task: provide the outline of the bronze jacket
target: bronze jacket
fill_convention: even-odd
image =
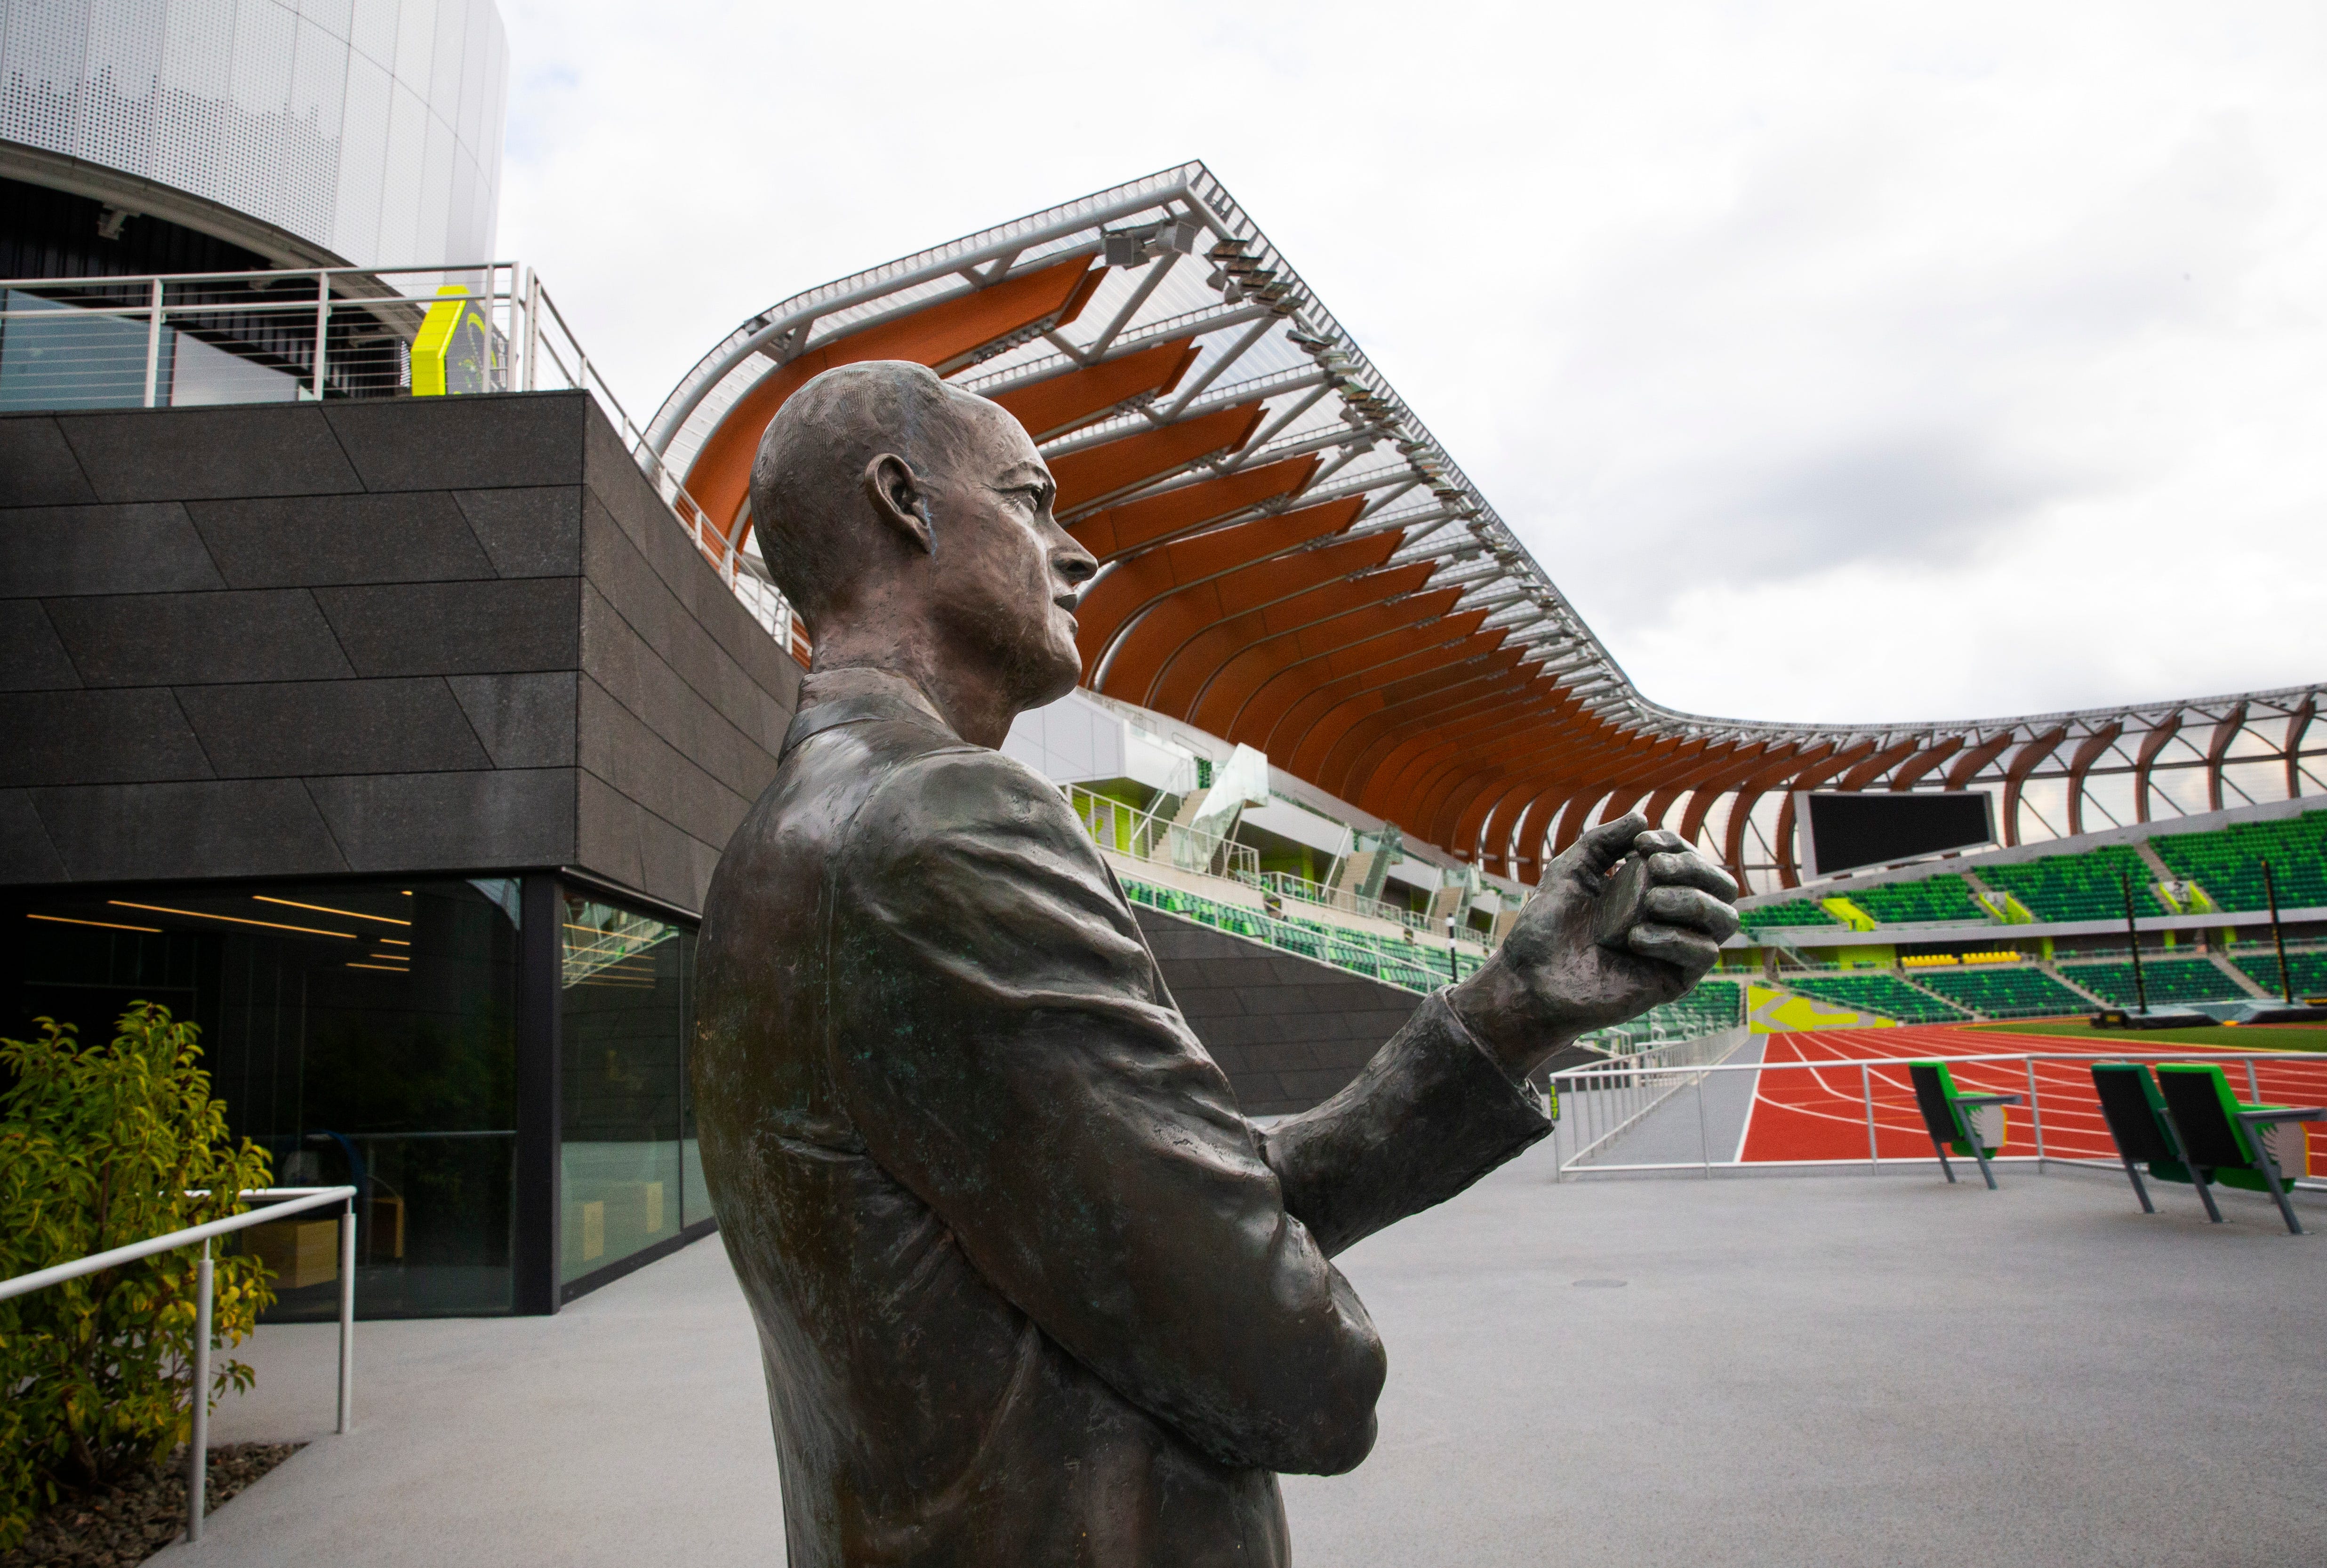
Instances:
[[[1260,1129],[1240,1116],[1229,1085],[1178,1012],[1117,882],[1057,789],[1018,762],[957,738],[912,686],[871,671],[811,675],[773,780],[738,830],[714,877],[702,932],[693,1081],[704,1167],[724,1237],[758,1324],[771,1404],[791,1568],[1280,1565],[1290,1554],[1275,1471],[1342,1472],[1369,1451],[1385,1354],[1362,1305],[1328,1257],[1378,1228],[1452,1195],[1548,1131],[1539,1097],[1509,1079],[1435,996],[1344,1092],[1308,1114]]]

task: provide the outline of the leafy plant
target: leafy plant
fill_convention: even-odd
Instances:
[[[269,1185],[267,1154],[254,1143],[229,1141],[223,1103],[211,1097],[192,1023],[173,1022],[166,1007],[138,1002],[125,1014],[110,1046],[83,1047],[70,1027],[42,1017],[40,1039],[0,1041],[0,1278],[11,1277],[243,1211],[238,1190]],[[0,1302],[0,1552],[18,1544],[39,1508],[55,1500],[61,1487],[83,1491],[115,1483],[162,1461],[190,1437],[199,1243]],[[213,1348],[230,1348],[251,1331],[274,1296],[259,1258],[233,1255],[214,1265]],[[210,1400],[251,1386],[253,1371],[239,1361],[214,1358]]]

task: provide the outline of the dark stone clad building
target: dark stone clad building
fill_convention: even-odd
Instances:
[[[361,1294],[367,1312],[543,1311],[708,1228],[711,1218],[692,1159],[684,1078],[695,913],[725,838],[771,775],[800,674],[697,552],[584,393],[0,415],[0,877],[8,886],[7,1031],[48,1014],[100,1038],[131,1000],[154,1000],[202,1025],[205,1060],[241,1132],[271,1147],[280,1181],[358,1180],[367,1197]],[[332,1287],[293,1274],[283,1311],[325,1310]]]
[[[696,918],[717,855],[772,771],[801,673],[696,547],[585,393],[554,393],[0,415],[0,1029],[18,1036],[47,1015],[102,1039],[130,1002],[151,1000],[193,1022],[236,1132],[267,1145],[283,1182],[354,1181],[364,1193],[358,1300],[365,1315],[547,1311],[709,1229],[685,1082]],[[1139,913],[1178,997],[1256,1115],[1302,1109],[1340,1087],[1413,1010],[1412,994],[1142,907]],[[327,1263],[301,1264],[294,1238],[279,1243],[280,1316],[325,1315],[336,1296]]]

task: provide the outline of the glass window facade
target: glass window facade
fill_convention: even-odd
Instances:
[[[708,1218],[687,1090],[686,1048],[692,1032],[696,935],[691,929],[570,888],[560,901],[564,924],[559,996],[561,1110],[559,1277],[562,1286],[618,1264]]]
[[[145,316],[116,315],[93,307],[106,303],[145,304],[128,289],[85,290],[76,305],[19,289],[0,289],[0,412],[143,406],[145,403],[148,350],[153,350],[155,406],[178,406],[299,400],[303,383],[287,370],[261,361],[258,355],[273,345],[251,343],[220,331],[241,351],[228,351],[166,322],[149,345],[149,322]],[[243,313],[241,322],[262,336],[312,323],[313,306],[308,305],[304,322],[289,321],[292,312]],[[332,348],[338,353],[345,334],[334,329]],[[312,329],[302,346],[312,364]]]
[[[134,1000],[152,1000],[200,1024],[204,1062],[235,1132],[268,1147],[281,1185],[354,1184],[361,1190],[357,1306],[365,1317],[489,1314],[511,1311],[516,1154],[515,1054],[520,901],[515,879],[491,879],[167,888],[20,897],[13,920],[6,1033],[21,1036],[41,1014],[76,1024],[84,1041],[107,1040],[119,1015]],[[335,1315],[337,1265],[296,1234],[272,1239],[279,1257],[277,1321]]]

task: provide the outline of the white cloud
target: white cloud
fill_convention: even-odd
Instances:
[[[754,310],[840,275],[1192,156],[1209,162],[1495,502],[1650,697],[1690,710],[1780,719],[1970,716],[2290,684],[2327,673],[2327,23],[2312,5],[892,5],[831,9],[505,0],[516,62],[500,248],[531,260],[641,418],[700,352]]]

